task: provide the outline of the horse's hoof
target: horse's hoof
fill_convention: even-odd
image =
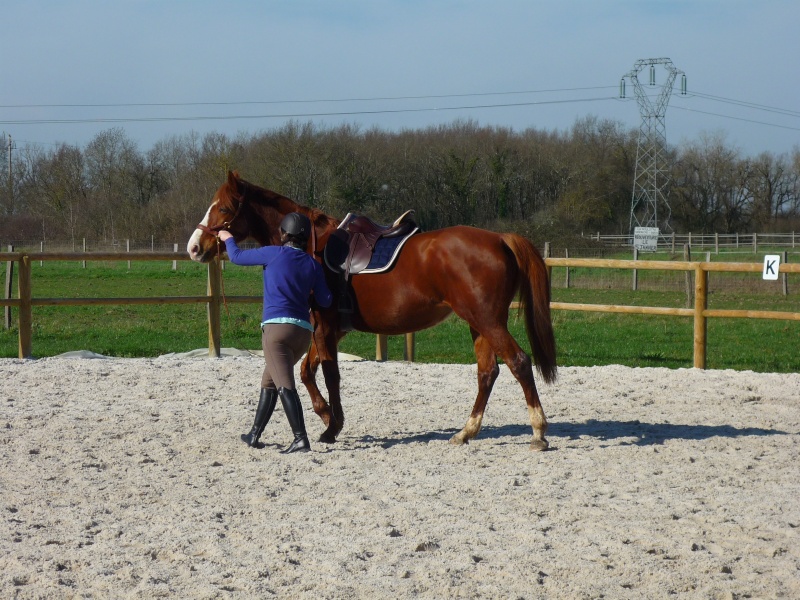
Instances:
[[[336,442],[336,436],[333,434],[326,431],[321,434],[319,438],[319,442],[328,444],[332,444]]]
[[[449,439],[450,444],[458,446],[465,445],[469,443],[469,440],[461,437],[457,434],[452,437]]]
[[[540,440],[533,440],[530,445],[529,449],[532,451],[546,451],[549,447],[549,442],[544,439]]]

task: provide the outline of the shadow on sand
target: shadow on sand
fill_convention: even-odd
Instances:
[[[758,436],[788,435],[786,431],[751,427],[739,428],[728,425],[694,425],[663,423],[648,423],[636,420],[630,421],[591,420],[581,423],[550,421],[547,436],[553,444],[560,438],[577,439],[584,437],[594,438],[600,441],[617,441],[617,445],[632,445],[645,446],[661,444],[668,440],[704,440],[716,437],[731,438]],[[447,429],[434,431],[414,433],[398,432],[394,435],[386,437],[363,436],[357,441],[369,445],[377,444],[387,448],[400,444],[426,443],[434,441],[448,441],[459,429]],[[531,432],[530,425],[508,425],[504,426],[484,426],[477,439],[494,439],[506,437],[518,437],[528,443]]]

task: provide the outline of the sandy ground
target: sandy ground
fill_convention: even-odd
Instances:
[[[540,387],[552,450],[540,454],[528,451],[531,434],[521,390],[505,369],[496,385],[480,437],[468,446],[454,447],[447,440],[465,423],[475,395],[475,367],[362,362],[342,363],[347,423],[337,445],[315,443],[323,428],[302,391],[314,451],[285,457],[277,452],[291,441],[289,427],[279,406],[265,435],[266,449],[248,449],[238,438],[251,424],[261,367],[260,357],[129,359],[0,360],[0,597],[5,598],[770,598],[800,598],[800,374],[623,368],[561,368],[558,384]]]

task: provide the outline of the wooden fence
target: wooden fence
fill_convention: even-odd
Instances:
[[[32,306],[62,306],[116,304],[161,304],[206,303],[208,307],[209,356],[219,357],[221,349],[222,270],[218,259],[208,263],[207,295],[175,297],[93,298],[34,298],[32,292],[31,261],[75,260],[80,261],[164,261],[189,260],[187,255],[164,252],[130,253],[11,253],[0,253],[0,262],[13,262],[17,264],[18,278],[18,299],[0,299],[0,305],[18,307],[19,339],[19,358],[32,357]],[[706,368],[707,334],[707,318],[742,318],[775,319],[800,321],[800,313],[772,311],[728,310],[707,309],[708,272],[731,272],[762,273],[762,263],[721,263],[682,261],[662,261],[566,258],[546,258],[549,272],[554,267],[581,267],[617,269],[664,270],[693,272],[695,283],[693,308],[585,304],[552,302],[552,310],[566,310],[689,317],[694,319],[693,367],[702,369]],[[405,360],[414,361],[414,334],[406,334],[405,339]],[[238,302],[261,303],[261,296],[225,296],[224,301],[229,303]],[[378,335],[376,345],[377,360],[386,360],[386,336]],[[778,273],[800,273],[800,264],[781,263]]]
[[[0,299],[0,305],[17,307],[19,311],[18,320],[19,358],[28,358],[32,356],[32,306],[120,305],[184,304],[203,303],[208,304],[209,356],[219,357],[221,353],[221,309],[223,305],[221,270],[219,259],[208,263],[208,275],[207,294],[198,296],[84,298],[34,298],[32,293],[31,264],[35,261],[165,261],[173,262],[190,260],[186,253],[153,252],[131,253],[105,252],[87,253],[0,253],[0,262],[9,262],[17,265],[18,299]],[[261,303],[261,296],[225,296],[224,301],[228,303]]]
[[[694,234],[690,232],[685,234],[667,233],[661,233],[658,237],[657,244],[658,250],[675,252],[685,245],[701,250],[712,249],[718,254],[721,248],[731,250],[747,249],[753,253],[757,253],[760,247],[768,247],[795,248],[800,246],[800,234],[795,232],[783,233],[722,234],[718,233],[710,234]],[[631,247],[634,243],[633,234],[611,235],[603,235],[599,233],[588,236],[581,236],[610,246],[623,247]]]

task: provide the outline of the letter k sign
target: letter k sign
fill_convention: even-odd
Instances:
[[[763,273],[763,280],[777,280],[778,276],[780,261],[780,255],[766,255],[764,260]]]

